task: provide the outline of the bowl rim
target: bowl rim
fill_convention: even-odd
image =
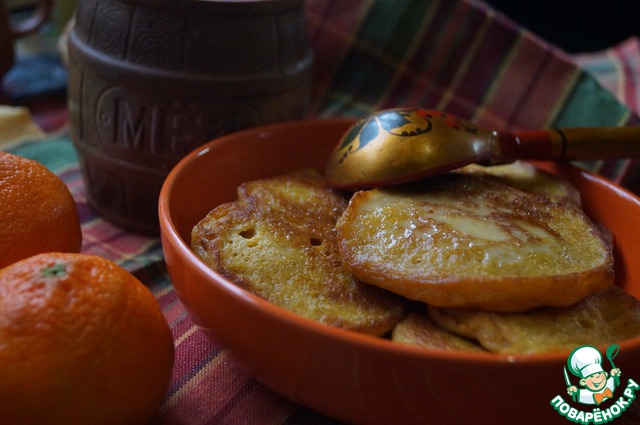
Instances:
[[[386,338],[364,334],[349,330],[330,326],[292,312],[274,304],[238,286],[233,282],[210,268],[195,255],[188,244],[180,235],[172,219],[170,204],[174,182],[187,171],[190,163],[218,147],[246,137],[268,133],[288,131],[315,125],[338,125],[356,121],[348,118],[335,118],[333,119],[316,119],[293,121],[261,126],[228,134],[205,143],[182,158],[169,173],[161,189],[158,206],[163,252],[166,244],[170,244],[191,266],[197,267],[198,272],[207,276],[208,284],[217,285],[229,295],[235,297],[244,305],[261,309],[267,314],[296,327],[320,334],[325,337],[356,345],[368,350],[374,350],[387,354],[419,360],[437,359],[447,361],[473,363],[480,365],[517,364],[521,365],[565,362],[569,353],[547,353],[506,355],[488,352],[467,352],[442,350],[397,343]],[[631,200],[640,206],[640,198],[626,189],[603,177],[570,164],[558,164],[580,174],[580,178],[595,181]],[[640,348],[640,335],[623,341],[614,342],[624,351],[632,346]]]

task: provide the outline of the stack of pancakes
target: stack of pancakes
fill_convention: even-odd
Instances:
[[[389,336],[397,342],[432,348],[510,354],[568,351],[581,344],[606,344],[640,334],[640,302],[614,285],[612,237],[583,213],[578,192],[566,181],[521,162],[497,167],[469,166],[446,175],[392,188],[380,188],[348,194],[331,190],[317,173],[308,171],[241,184],[236,201],[216,207],[192,231],[192,249],[210,267],[246,289],[286,309],[327,324],[379,336]]]

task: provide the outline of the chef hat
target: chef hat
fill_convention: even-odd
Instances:
[[[585,378],[597,372],[603,372],[603,369],[601,365],[602,361],[602,357],[599,351],[595,347],[589,346],[582,346],[575,350],[574,350],[569,358],[568,365],[572,373],[578,377]]]

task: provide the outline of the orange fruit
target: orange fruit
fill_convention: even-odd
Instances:
[[[82,236],[78,211],[74,200],[68,188],[62,180],[38,162],[5,152],[0,152],[0,268],[19,260],[39,253],[55,251],[66,252],[79,252],[82,242]]]
[[[162,403],[171,378],[174,350],[171,332],[157,301],[149,289],[123,268],[102,257],[75,253],[44,253],[19,261],[0,270],[0,424],[5,425],[71,425],[92,425],[145,424]]]

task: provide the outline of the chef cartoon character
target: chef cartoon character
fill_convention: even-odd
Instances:
[[[599,405],[607,399],[612,398],[616,387],[619,383],[619,377],[622,371],[614,366],[612,360],[617,352],[618,346],[612,345],[607,351],[607,357],[611,363],[612,369],[609,373],[605,372],[602,366],[602,355],[595,347],[589,346],[581,346],[574,350],[568,358],[567,365],[570,371],[576,376],[580,378],[579,385],[584,388],[579,389],[574,385],[571,384],[565,370],[565,377],[568,386],[567,390],[568,394],[572,396],[574,401],[584,404],[594,404]]]

